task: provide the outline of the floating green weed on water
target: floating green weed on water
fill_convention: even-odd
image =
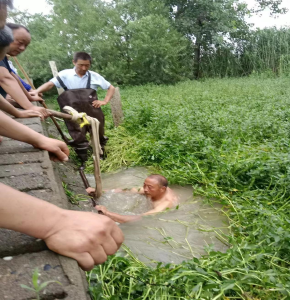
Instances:
[[[129,88],[121,91],[125,120],[121,127],[107,130],[107,134],[110,138],[107,149],[108,157],[102,164],[103,171],[114,170],[121,167],[136,165],[149,166],[166,176],[173,183],[193,185],[195,193],[204,197],[217,199],[225,206],[230,225],[230,233],[228,237],[218,237],[230,246],[226,253],[215,252],[209,245],[206,256],[192,259],[179,265],[169,264],[165,266],[158,263],[155,267],[146,267],[130,254],[125,257],[113,256],[105,264],[88,274],[93,299],[224,299],[260,299],[265,300],[290,299],[290,256],[289,252],[290,230],[289,208],[290,204],[290,164],[289,160],[290,130],[290,87],[288,79],[281,78],[276,79],[241,78],[240,79],[208,80],[201,82],[186,82],[171,86],[149,86]]]

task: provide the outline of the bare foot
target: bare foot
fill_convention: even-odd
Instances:
[[[2,135],[1,137],[0,135],[0,145],[3,139]]]

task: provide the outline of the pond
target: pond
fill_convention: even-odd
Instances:
[[[228,224],[226,215],[223,212],[222,206],[212,200],[205,199],[201,197],[193,196],[193,190],[191,186],[178,186],[174,185],[170,186],[180,198],[180,205],[175,208],[153,216],[147,216],[138,221],[119,225],[125,236],[125,240],[124,244],[132,251],[137,258],[146,263],[150,263],[156,261],[166,263],[178,263],[206,254],[206,251],[212,249],[223,252],[227,251],[226,241],[223,236],[227,231]],[[148,174],[148,170],[145,168],[138,167],[124,170],[111,174],[102,174],[103,189],[109,190],[100,199],[100,204],[106,206],[110,211],[122,214],[139,214],[148,211],[151,207],[150,202],[142,195],[126,193],[114,193],[110,190],[117,188],[130,188],[143,186],[144,180]],[[91,185],[94,186],[94,178],[88,174],[88,179]]]

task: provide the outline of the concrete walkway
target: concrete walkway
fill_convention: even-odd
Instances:
[[[43,300],[65,299],[74,300],[86,300],[90,299],[87,293],[87,285],[84,272],[80,270],[77,264],[74,260],[58,255],[48,250],[44,242],[22,234],[8,230],[0,229],[0,300],[31,300],[36,298],[36,294],[31,291],[24,289],[19,285],[23,284],[32,287],[32,274],[37,267],[39,271],[39,281],[42,283],[51,280],[56,280],[61,282],[61,286],[55,283],[48,285],[41,294]],[[61,185],[61,180],[54,171],[53,166],[46,151],[40,151],[27,144],[6,138],[5,137],[0,147],[0,182],[19,190],[47,201],[63,208],[70,208],[69,204],[67,200]],[[43,126],[38,118],[33,118],[29,119],[17,119],[17,121],[28,126],[39,133],[44,133]]]

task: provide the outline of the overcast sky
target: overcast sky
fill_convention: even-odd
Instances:
[[[279,27],[284,26],[290,26],[290,0],[283,0],[283,6],[289,8],[289,13],[282,15],[277,18],[270,17],[269,11],[265,11],[262,16],[256,16],[251,18],[249,22],[254,23],[255,27],[259,27],[261,28],[275,26]],[[45,0],[14,0],[14,6],[18,9],[22,11],[27,10],[31,13],[48,13],[50,9]],[[243,0],[251,6],[254,4],[255,0]]]

